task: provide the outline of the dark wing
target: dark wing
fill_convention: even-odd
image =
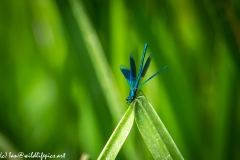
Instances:
[[[125,66],[121,65],[120,68],[120,69],[127,81],[130,87],[131,87],[132,82],[131,84],[131,80],[130,76],[131,78],[130,73],[131,73],[129,69]]]
[[[133,57],[133,53],[130,53],[130,66],[131,76],[135,78],[136,80],[136,66],[135,61]]]
[[[152,55],[152,52],[147,59],[144,65],[142,72],[141,77],[144,77],[146,73],[151,62],[152,57],[151,59]]]

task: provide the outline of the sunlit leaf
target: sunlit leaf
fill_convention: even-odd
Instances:
[[[126,112],[117,126],[107,143],[98,158],[98,160],[102,160],[109,159],[109,160],[114,159],[117,155],[127,137],[132,127],[134,119],[134,107],[131,105]]]
[[[145,97],[141,96],[134,101],[135,113],[135,120],[139,130],[144,140],[152,154],[155,159],[183,159],[183,158],[177,147],[171,137],[161,120],[157,114],[154,109]]]

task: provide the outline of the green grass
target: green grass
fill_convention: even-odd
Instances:
[[[66,153],[66,159],[79,159],[82,154],[89,155],[94,159],[98,157],[121,118],[128,109],[125,99],[130,91],[127,83],[119,69],[120,64],[129,64],[129,53],[133,52],[137,60],[141,58],[143,43],[149,43],[148,54],[153,51],[153,61],[145,77],[147,78],[163,66],[168,65],[168,68],[141,88],[145,96],[151,103],[182,155],[186,159],[238,159],[240,155],[239,149],[240,119],[240,87],[239,83],[240,77],[240,39],[240,5],[238,1],[234,0],[228,2],[207,0],[198,1],[100,1],[72,0],[68,1],[57,0],[13,1],[1,0],[0,5],[0,152],[11,151],[15,153],[21,151],[27,153],[35,151],[56,154]],[[118,154],[116,159],[129,159],[134,160],[153,159],[152,153],[134,124],[132,129]],[[148,118],[143,122],[148,124]]]
[[[183,159],[181,154],[161,120],[154,109],[145,97],[141,96],[135,99],[131,104],[119,123],[109,139],[103,150],[98,158],[99,160],[104,159],[115,159],[118,153],[126,139],[131,129],[133,124],[134,118],[139,131],[143,138],[154,159],[160,159],[158,160],[165,159]]]

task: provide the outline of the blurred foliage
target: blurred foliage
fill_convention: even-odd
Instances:
[[[140,59],[144,42],[150,43],[148,53],[153,52],[153,61],[146,76],[148,77],[165,65],[169,67],[142,88],[145,95],[155,108],[180,151],[185,159],[239,159],[240,155],[240,56],[240,4],[238,0],[223,1],[213,1],[209,0],[197,1],[184,0],[180,1],[167,0],[153,1],[86,1],[72,0],[68,1],[58,0],[24,0],[20,1],[6,0],[0,0],[0,152],[10,151],[16,153],[20,151],[25,153],[34,152],[41,152],[55,154],[66,153],[66,159],[79,159],[83,153],[91,156],[93,160],[97,158],[118,122],[128,107],[125,100],[129,91],[127,83],[119,69],[120,64],[129,65],[129,54],[132,50],[136,59]],[[121,149],[117,159],[153,159],[135,126]]]

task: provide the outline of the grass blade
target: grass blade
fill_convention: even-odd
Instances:
[[[124,108],[121,103],[114,103],[117,102],[121,102],[119,90],[114,80],[114,78],[109,66],[106,58],[105,57],[104,51],[101,44],[94,27],[92,25],[82,2],[77,0],[71,0],[71,5],[74,15],[76,18],[79,29],[80,30],[82,35],[91,60],[100,84],[106,98],[109,108],[114,119],[114,122],[117,123],[121,116],[124,112],[123,108]]]
[[[135,108],[135,121],[142,136],[150,151],[155,159],[170,159],[179,160],[183,159],[183,158],[180,152],[171,137],[164,125],[152,106],[147,100],[145,97],[141,96],[141,97],[137,98],[133,104],[134,104]]]
[[[98,160],[106,159],[110,160],[115,158],[127,137],[132,127],[134,119],[134,108],[131,104],[128,109],[125,113],[121,120],[115,129],[113,133],[98,158]]]

